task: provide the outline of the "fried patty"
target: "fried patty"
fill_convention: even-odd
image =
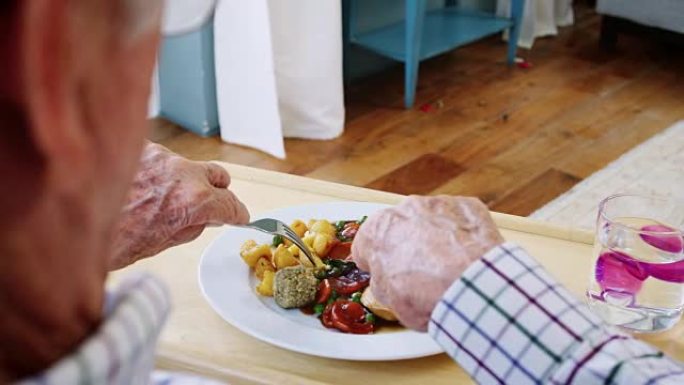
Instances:
[[[300,266],[283,268],[276,273],[274,283],[274,298],[277,304],[283,308],[296,308],[306,306],[314,302],[316,296],[318,281],[314,276],[313,269]]]

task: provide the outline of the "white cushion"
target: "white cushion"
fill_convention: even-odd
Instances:
[[[680,33],[684,33],[684,0],[599,0],[597,4],[597,11],[602,14],[624,18],[645,25],[660,28]]]
[[[165,0],[165,4],[162,27],[162,30],[165,35],[175,35],[190,32],[200,28],[205,23],[209,20],[214,10],[216,0]]]

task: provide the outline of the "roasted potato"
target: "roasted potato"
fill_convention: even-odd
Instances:
[[[257,262],[261,258],[266,258],[270,261],[272,257],[270,246],[266,244],[258,245],[254,246],[250,248],[251,243],[248,244],[249,241],[244,243],[242,250],[240,254],[243,259],[250,267],[254,268]]]
[[[276,273],[273,271],[266,270],[263,275],[263,279],[261,282],[256,288],[257,293],[264,296],[273,296],[274,291],[273,290],[274,278]]]
[[[298,259],[301,265],[305,267],[310,267],[308,268],[314,267],[314,266],[304,253],[299,253],[299,255]]]
[[[314,238],[313,244],[312,246],[317,255],[322,256],[327,256],[334,244],[333,241],[333,236],[323,233],[317,233]]]
[[[273,260],[275,265],[278,270],[288,267],[299,265],[299,262],[288,248],[283,245],[279,245],[277,249],[273,252]]]
[[[299,220],[294,220],[290,225],[290,227],[300,238],[304,236],[304,235],[308,230],[308,229],[306,225],[303,221]]]
[[[328,234],[326,235],[335,236],[337,230],[336,230],[335,226],[326,220],[318,220],[314,222],[309,226],[309,231],[315,233]]]
[[[301,253],[299,248],[295,245],[291,245],[288,249],[293,256],[294,257],[304,266],[307,267],[313,267],[313,266],[307,257]],[[318,259],[316,260],[318,266],[318,261],[321,259],[314,255],[314,259]],[[315,254],[312,247],[309,247],[310,251]],[[322,260],[320,263],[322,264]]]
[[[251,239],[246,241],[241,245],[240,252],[241,254],[257,246],[257,242]]]
[[[302,240],[304,243],[305,244],[311,248],[313,247],[313,244],[316,234],[310,231],[308,231],[304,236],[302,239]]]
[[[254,271],[257,278],[262,279],[263,279],[264,273],[266,271],[275,271],[275,269],[273,265],[269,259],[265,257],[260,257],[262,258],[259,258],[254,267]]]
[[[300,249],[295,245],[291,245],[293,246],[288,247],[288,249],[293,256],[297,257],[299,255]]]

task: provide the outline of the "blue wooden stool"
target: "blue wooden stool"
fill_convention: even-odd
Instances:
[[[212,136],[218,134],[219,130],[215,75],[213,28],[213,20],[209,20],[198,30],[174,36],[164,37],[160,50],[159,62],[160,115],[202,136]]]
[[[454,6],[448,6],[451,1],[446,1],[447,7],[426,11],[426,0],[406,0],[405,6],[406,20],[363,33],[356,33],[356,0],[345,0],[344,6],[345,45],[356,44],[381,55],[405,63],[405,90],[404,103],[406,108],[411,108],[414,103],[420,61],[440,54],[490,35],[509,29],[508,52],[508,64],[513,65],[515,60],[522,16],[525,0],[511,0],[511,18],[501,18],[489,13],[476,11],[466,11]]]

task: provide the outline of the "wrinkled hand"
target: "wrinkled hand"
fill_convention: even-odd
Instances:
[[[504,242],[492,219],[486,206],[476,198],[440,196],[436,197],[410,197],[397,206],[372,215],[361,227],[353,243],[352,252],[354,260],[360,268],[371,273],[371,290],[377,300],[392,309],[404,326],[425,332],[432,311],[446,290],[458,279],[468,266],[496,246]]]
[[[110,264],[110,269],[117,269],[135,262],[140,259],[154,255],[167,248],[191,241],[200,235],[207,225],[244,224],[249,221],[249,213],[241,201],[228,189],[230,178],[227,172],[220,166],[211,163],[190,161],[158,145],[150,143],[144,149],[139,169],[132,186],[114,241],[114,251]]]

